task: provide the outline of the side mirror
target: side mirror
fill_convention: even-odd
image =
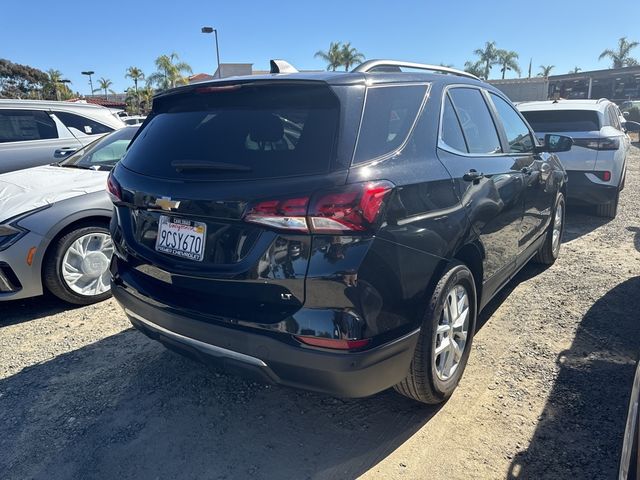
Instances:
[[[544,138],[544,145],[538,149],[541,152],[548,152],[553,153],[569,151],[573,144],[573,139],[568,136],[553,134],[546,134]]]
[[[627,132],[640,132],[640,123],[633,121],[627,121],[623,123],[623,129]]]

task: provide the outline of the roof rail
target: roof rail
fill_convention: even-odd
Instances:
[[[377,69],[384,71],[386,66],[386,71],[400,71],[400,67],[431,71],[441,73],[456,75],[473,79],[480,80],[477,76],[464,71],[448,67],[417,63],[392,60],[379,60],[369,60],[363,63],[354,69],[353,72],[367,73]]]
[[[597,103],[605,102],[606,101],[610,101],[606,98],[599,98],[597,101]]]

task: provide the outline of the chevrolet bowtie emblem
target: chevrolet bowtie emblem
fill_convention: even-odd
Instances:
[[[176,209],[180,206],[180,201],[175,201],[168,197],[161,197],[157,198],[152,206],[160,208],[167,211],[171,211],[172,209]]]

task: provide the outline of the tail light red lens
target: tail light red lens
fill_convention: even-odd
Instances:
[[[122,200],[121,188],[117,180],[113,176],[113,171],[111,171],[108,176],[107,181],[107,190],[111,197],[113,202]]]
[[[620,144],[618,138],[614,137],[607,137],[603,138],[595,138],[591,139],[587,138],[579,139],[574,139],[574,145],[583,147],[595,150],[615,150],[619,149]]]
[[[385,181],[376,181],[349,185],[331,191],[321,191],[307,197],[299,197],[259,201],[251,205],[244,216],[245,221],[266,225],[278,228],[324,234],[335,234],[372,231],[376,228],[381,216],[385,203],[394,187],[392,183]]]
[[[301,342],[308,345],[317,347],[342,350],[352,350],[366,347],[370,343],[370,339],[347,340],[345,339],[333,339],[320,337],[300,336],[295,336],[296,339]]]
[[[607,182],[611,180],[611,172],[609,171],[595,171],[592,173],[602,180]]]

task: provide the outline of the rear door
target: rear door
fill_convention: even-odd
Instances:
[[[551,166],[533,151],[535,145],[533,135],[528,126],[513,106],[498,94],[492,92],[488,95],[494,107],[494,111],[501,125],[506,150],[511,156],[513,163],[513,168],[522,171],[525,190],[524,195],[524,212],[523,221],[518,240],[518,254],[524,252],[544,231],[550,219],[555,200],[556,188],[553,183]]]
[[[0,109],[0,173],[51,163],[61,160],[81,146],[80,142],[68,132],[64,126],[53,118],[45,110],[25,109]]]
[[[490,296],[505,280],[513,269],[517,253],[524,206],[523,175],[518,165],[514,163],[512,155],[504,151],[483,90],[475,87],[455,86],[449,88],[443,96],[442,115],[438,154],[453,178],[461,201],[475,230],[478,234],[484,250],[484,279],[486,296]]]

